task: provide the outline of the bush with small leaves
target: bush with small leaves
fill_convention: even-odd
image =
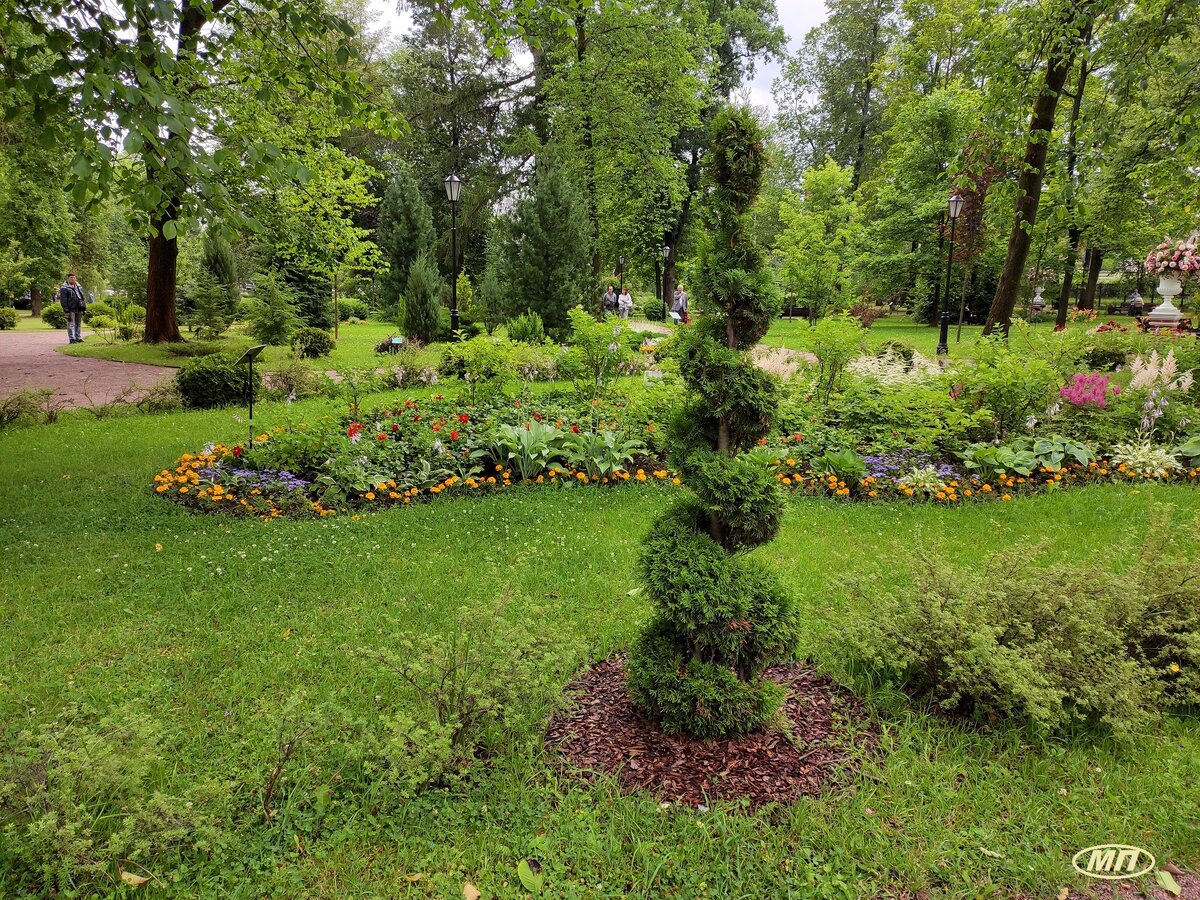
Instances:
[[[105,317],[117,320],[117,311],[108,301],[98,300],[88,304],[83,317],[85,322],[90,322],[95,317]]]
[[[778,304],[762,255],[752,238],[749,216],[761,187],[766,156],[761,129],[748,111],[730,109],[718,114],[705,176],[709,200],[705,213],[707,235],[697,275],[698,292],[713,312],[676,339],[674,350],[683,377],[693,395],[671,422],[671,462],[696,497],[678,502],[656,521],[641,558],[641,571],[655,613],[630,655],[628,689],[636,704],[659,720],[664,730],[708,738],[742,734],[764,727],[778,712],[785,691],[761,676],[767,666],[788,657],[797,641],[797,617],[793,601],[768,570],[740,554],[773,538],[779,529],[783,506],[779,485],[766,468],[748,452],[772,429],[778,400],[777,382],[755,366],[749,351],[767,331]]]
[[[0,771],[0,859],[5,861],[6,890],[17,896],[111,896],[119,872],[127,871],[140,879],[142,872],[171,870],[192,855],[200,856],[210,851],[218,836],[222,799],[215,785],[201,784],[179,797],[162,789],[173,769],[160,727],[141,713],[124,709],[100,718],[87,709],[69,708],[42,728],[15,733],[2,753],[5,762]]]
[[[0,330],[9,330],[17,328],[18,318],[18,314],[16,309],[11,307],[0,307]]]
[[[887,575],[888,584],[856,585],[856,591],[870,599],[867,613],[842,625],[840,653],[874,684],[892,685],[941,710],[985,722],[1002,721],[1048,733],[1068,733],[1080,727],[1098,727],[1118,737],[1129,737],[1152,728],[1165,708],[1200,704],[1200,588],[1181,566],[1170,564],[1158,554],[1149,554],[1136,569],[1117,574],[1088,565],[1062,564],[1051,567],[1011,567],[998,560],[985,572],[954,569],[932,554],[922,554],[913,572],[914,587],[902,593],[894,590],[895,572]]]
[[[506,327],[510,340],[530,344],[538,345],[544,342],[545,334],[542,319],[537,312],[527,311],[508,322]]]
[[[306,327],[298,330],[293,334],[291,342],[293,351],[302,358],[313,359],[328,356],[335,348],[335,341],[329,333],[321,329]]]
[[[666,318],[662,301],[658,300],[648,300],[642,305],[641,310],[642,315],[648,320],[654,322],[663,322]]]
[[[246,403],[248,399],[249,371],[248,366],[236,364],[237,357],[231,354],[216,354],[196,359],[184,365],[176,374],[174,382],[185,408],[214,408]],[[256,396],[261,386],[261,375],[256,371],[252,387]]]
[[[338,309],[339,320],[345,322],[351,319],[367,320],[369,317],[369,308],[366,302],[356,298],[350,297],[339,298]]]
[[[41,316],[42,321],[53,328],[62,329],[66,327],[67,321],[67,314],[60,304],[54,302],[44,306]]]

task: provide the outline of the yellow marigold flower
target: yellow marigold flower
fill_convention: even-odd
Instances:
[[[971,489],[967,489],[963,492],[965,497],[970,497],[973,493]]]
[[[875,490],[871,490],[867,493],[870,498],[874,498],[877,496],[877,492]]]
[[[365,499],[369,501],[375,500],[376,496],[373,491],[369,491],[364,494]]]
[[[944,491],[938,491],[935,496],[939,500],[946,500],[946,495]]]
[[[390,491],[388,495],[390,499],[395,500],[400,498],[400,494],[394,491]]]
[[[1172,673],[1177,673],[1181,671],[1181,667],[1176,663],[1172,663],[1168,666],[1168,670]]]
[[[155,488],[156,492],[161,493],[165,492],[170,486],[165,484],[160,484]]]
[[[637,480],[642,482],[646,481],[646,476],[644,472],[639,469],[636,475]]]
[[[795,465],[795,463],[794,459],[790,458],[786,459],[786,464],[790,467]]]
[[[673,477],[671,482],[675,485],[680,485],[681,483],[681,479],[677,477]]]
[[[183,494],[187,494],[189,492],[189,488],[186,486],[184,486],[179,488],[179,493]]]
[[[782,484],[786,486],[790,486],[792,484],[792,480],[785,476],[782,480]]]
[[[487,483],[490,485],[494,485],[496,482],[496,480],[494,476],[489,476],[487,479]]]
[[[1002,501],[1009,501],[1013,498],[1010,494],[1006,493],[1001,496]]]

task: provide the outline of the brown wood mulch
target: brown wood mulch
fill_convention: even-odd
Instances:
[[[566,768],[587,776],[601,773],[616,777],[623,790],[646,790],[663,800],[701,808],[714,801],[747,801],[751,809],[770,803],[786,803],[827,790],[848,761],[848,749],[856,744],[870,743],[874,737],[863,725],[867,718],[860,702],[805,663],[772,666],[765,676],[790,688],[783,710],[790,724],[791,737],[775,729],[734,739],[701,740],[663,733],[656,723],[637,711],[626,692],[624,658],[614,656],[593,665],[567,688],[575,703],[550,721],[546,745],[560,753]]]

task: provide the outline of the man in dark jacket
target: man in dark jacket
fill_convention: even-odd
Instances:
[[[77,283],[76,273],[70,273],[66,282],[60,288],[58,292],[58,299],[66,313],[69,342],[73,344],[82,342],[81,328],[83,315],[86,305],[85,295],[81,285]]]

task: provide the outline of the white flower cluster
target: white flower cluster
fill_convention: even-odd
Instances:
[[[1130,390],[1157,388],[1164,391],[1187,391],[1193,385],[1193,375],[1190,370],[1177,375],[1178,368],[1173,349],[1164,357],[1160,357],[1157,350],[1152,350],[1149,357],[1145,359],[1139,355],[1129,366],[1133,376],[1129,386]]]
[[[846,372],[857,377],[871,379],[885,385],[911,385],[921,383],[941,374],[942,370],[937,361],[924,356],[918,352],[914,352],[911,362],[896,354],[890,347],[882,356],[866,355],[860,356],[847,363]]]

